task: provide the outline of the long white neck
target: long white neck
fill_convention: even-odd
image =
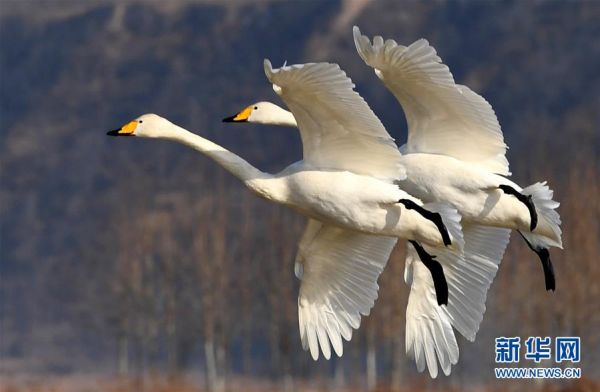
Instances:
[[[272,106],[269,111],[265,118],[258,121],[257,122],[266,124],[270,125],[285,126],[290,127],[297,128],[297,124],[296,120],[294,116],[291,112],[284,109],[272,103]]]
[[[283,198],[283,186],[282,182],[272,175],[261,171],[253,166],[244,159],[215,143],[174,124],[169,122],[160,128],[154,137],[165,139],[184,144],[202,153],[215,161],[232,174],[244,182],[246,186],[263,197],[277,201]]]
[[[298,124],[296,121],[296,119],[292,113],[282,108],[282,112],[278,113],[277,118],[276,116],[274,125],[280,125],[286,127],[298,128]]]

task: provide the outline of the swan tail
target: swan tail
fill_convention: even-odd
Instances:
[[[548,249],[550,247],[557,247],[562,249],[561,226],[561,219],[556,209],[560,204],[553,200],[553,191],[547,186],[546,182],[540,183],[538,182],[523,189],[522,194],[531,198],[537,212],[538,218],[538,227],[532,231],[522,230],[518,231],[524,239],[530,249],[538,255],[543,268],[546,290],[552,291],[556,290],[555,275]]]
[[[553,192],[548,186],[546,182],[539,182],[526,187],[521,192],[523,195],[530,196],[537,212],[538,220],[537,226],[543,231],[551,235],[544,235],[536,232],[537,230],[532,231],[520,230],[520,232],[534,250],[546,249],[550,247],[557,247],[562,249],[562,241],[561,220],[556,208],[561,204],[553,200]]]
[[[451,238],[451,243],[456,246],[456,248],[460,253],[463,250],[465,242],[464,240],[461,222],[462,217],[456,209],[447,203],[437,202],[423,204],[423,208],[429,211],[438,213],[441,216],[443,223]]]

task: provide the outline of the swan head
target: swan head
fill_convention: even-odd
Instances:
[[[132,136],[156,138],[157,137],[164,137],[172,125],[173,124],[166,119],[156,114],[145,114],[125,124],[121,127],[112,131],[107,132],[107,135],[112,136]]]
[[[233,116],[227,117],[222,120],[224,122],[231,122],[236,123],[245,122],[272,125],[296,126],[296,122],[292,113],[270,102],[262,101],[248,106]]]

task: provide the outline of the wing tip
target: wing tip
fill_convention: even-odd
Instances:
[[[358,26],[354,25],[353,28],[353,37],[356,49],[359,55],[365,63],[369,64],[369,57],[370,59],[369,53],[372,52],[372,48],[371,43],[369,38],[362,34]]]
[[[273,69],[271,61],[269,59],[265,58],[263,61],[263,66],[266,77],[270,80],[274,72]]]
[[[356,25],[354,25],[352,29],[352,31],[355,42],[363,36],[361,32],[359,27]]]

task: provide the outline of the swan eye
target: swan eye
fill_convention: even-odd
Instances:
[[[256,106],[254,106],[254,110],[257,110],[259,108]]]
[[[143,124],[143,120],[139,120],[140,125],[142,122]]]

